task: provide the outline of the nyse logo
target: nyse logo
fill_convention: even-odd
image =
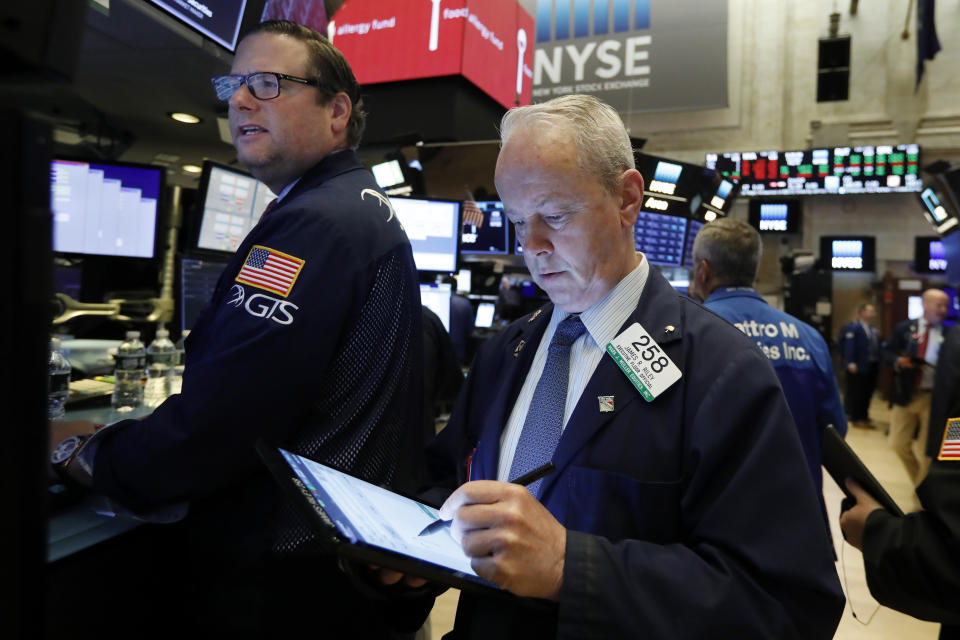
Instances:
[[[650,0],[594,0],[592,13],[588,3],[581,0],[537,0],[537,47],[534,53],[534,97],[541,98],[575,92],[598,92],[649,86],[650,66],[648,62],[652,37],[648,34],[639,35],[635,32],[650,30]],[[571,42],[551,46],[551,42],[566,41]]]

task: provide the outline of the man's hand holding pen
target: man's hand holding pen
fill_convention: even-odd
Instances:
[[[478,575],[518,595],[557,600],[562,584],[566,542],[566,530],[541,503],[519,484],[482,480],[464,483],[451,494],[440,509],[441,518],[452,518],[451,535],[460,542],[464,551],[471,559],[471,565]]]

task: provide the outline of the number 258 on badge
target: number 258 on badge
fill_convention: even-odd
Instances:
[[[639,323],[635,323],[606,345],[606,351],[610,354],[647,402],[651,402],[683,376],[679,369]]]

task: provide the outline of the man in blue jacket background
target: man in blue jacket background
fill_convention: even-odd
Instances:
[[[694,267],[690,287],[691,295],[704,301],[705,306],[733,324],[756,343],[773,366],[781,384],[797,429],[813,482],[817,488],[824,517],[829,527],[822,491],[821,448],[823,430],[830,424],[845,436],[847,425],[828,347],[819,333],[811,326],[768,304],[753,287],[762,254],[762,246],[759,233],[744,221],[726,218],[706,224],[698,233],[693,246]]]
[[[872,426],[869,419],[869,405],[877,384],[881,347],[877,329],[870,323],[876,318],[876,311],[873,304],[865,302],[859,305],[856,319],[843,327],[839,333],[843,366],[846,373],[846,409],[852,424],[857,427],[868,428]]]

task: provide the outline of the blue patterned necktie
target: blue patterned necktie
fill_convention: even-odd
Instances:
[[[511,465],[510,478],[516,478],[541,466],[551,460],[560,438],[563,425],[569,375],[569,361],[571,345],[584,333],[585,328],[578,315],[570,315],[558,325],[548,349],[548,357],[532,398]],[[538,498],[542,479],[527,486],[532,495]]]

